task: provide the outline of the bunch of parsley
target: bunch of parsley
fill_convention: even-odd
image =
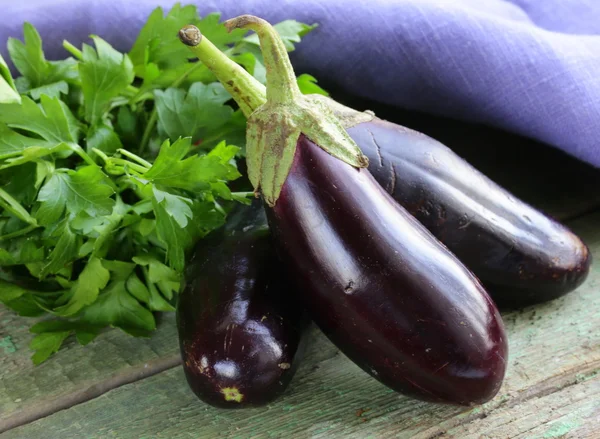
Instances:
[[[61,61],[46,61],[40,36],[32,24],[24,24],[24,41],[9,39],[8,50],[12,61],[21,76],[13,80],[6,62],[0,58],[0,301],[21,315],[34,317],[50,315],[33,326],[32,359],[37,365],[49,358],[71,334],[83,345],[90,343],[105,327],[114,326],[134,336],[148,336],[156,327],[155,312],[173,310],[188,247],[224,222],[229,205],[247,201],[249,194],[232,192],[227,184],[241,176],[235,162],[243,155],[245,118],[221,85],[202,63],[190,60],[191,53],[177,38],[177,31],[186,24],[196,24],[213,43],[264,83],[265,73],[256,36],[238,30],[227,34],[216,12],[200,19],[194,6],[174,6],[166,16],[159,7],[150,16],[128,54],[120,53],[99,36],[92,36],[93,46],[86,44],[80,49],[65,41],[62,46],[73,56]],[[314,27],[290,20],[275,25],[289,49]],[[311,76],[303,75],[298,80],[305,92],[321,92]]]

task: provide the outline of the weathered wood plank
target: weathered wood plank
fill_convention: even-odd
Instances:
[[[117,330],[111,330],[101,334],[92,346],[82,347],[72,340],[51,360],[37,367],[32,364],[28,346],[32,336],[28,331],[31,319],[21,318],[0,305],[0,432],[17,424],[31,420],[96,396],[110,383],[114,386],[162,371],[179,363],[173,314],[165,315],[156,336],[148,339],[136,339]]]
[[[509,367],[506,381],[499,395],[486,405],[469,409],[428,404],[400,396],[381,385],[361,371],[319,334],[286,395],[267,408],[230,411],[214,409],[198,401],[187,387],[181,368],[176,368],[113,390],[100,397],[7,432],[1,439],[58,437],[65,438],[229,438],[236,439],[285,437],[304,438],[431,438],[469,427],[469,423],[496,422],[496,410],[528,415],[524,408],[538,409],[534,401],[551,398],[554,393],[583,391],[592,398],[597,393],[595,376],[600,368],[600,265],[596,262],[587,282],[574,293],[550,303],[504,314],[510,342]],[[600,213],[576,221],[571,225],[589,244],[596,259],[600,258]],[[583,400],[573,400],[582,414],[581,432],[591,427],[586,422],[596,409]],[[570,418],[554,418],[548,412],[534,429],[535,434],[554,434],[557,430],[543,430],[543,422],[570,422]],[[517,419],[510,430],[523,435]],[[508,437],[501,431],[496,437]]]
[[[439,439],[484,439],[509,438],[538,439],[561,438],[593,439],[600,437],[600,375],[596,374],[589,379],[546,396],[529,400],[521,404],[508,408],[498,408],[485,418],[476,420],[470,423],[450,430]]]

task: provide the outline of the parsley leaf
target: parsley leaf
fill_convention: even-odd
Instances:
[[[41,105],[38,106],[34,101],[27,97],[23,96],[21,105],[15,104],[8,104],[0,105],[0,121],[13,128],[18,128],[38,135],[49,142],[61,143],[64,142],[77,142],[79,130],[79,124],[65,103],[56,98],[52,98],[46,95],[42,95],[40,99]]]
[[[120,53],[114,49],[107,42],[96,36],[92,37],[96,47],[96,51],[89,45],[83,45],[83,59],[79,66],[79,70],[85,105],[85,119],[93,125],[99,122],[107,111],[112,99],[118,96],[134,79],[133,65],[128,56]]]
[[[198,24],[198,20],[196,7],[192,5],[183,6],[175,4],[165,17],[162,8],[156,8],[149,17],[146,23],[142,28],[129,54],[134,66],[136,75],[145,79],[149,73],[156,77],[159,68],[166,68],[173,65],[186,63],[189,56],[189,50],[180,43],[177,37],[178,31],[187,24]]]
[[[36,88],[64,80],[74,80],[76,77],[75,64],[75,60],[71,58],[61,61],[47,61],[42,50],[42,41],[40,36],[36,29],[29,23],[24,23],[23,29],[24,37],[24,43],[14,38],[9,38],[7,46],[11,58],[17,70],[21,73],[25,89]]]
[[[37,351],[32,355],[32,360],[35,365],[39,365],[50,357],[54,353],[58,351],[66,338],[70,335],[70,331],[59,331],[57,332],[48,332],[42,333],[33,338],[29,345],[30,349]]]
[[[300,89],[303,94],[320,94],[326,96],[330,94],[317,85],[317,80],[312,76],[308,74],[302,74],[297,77],[297,82]]]
[[[240,150],[234,146],[224,146],[204,156],[196,155],[183,159],[189,151],[191,146],[189,137],[177,141],[171,145],[167,140],[161,147],[160,152],[151,169],[144,174],[144,178],[157,184],[194,191],[205,190],[210,187],[208,183],[227,179],[232,180],[240,176],[235,166],[228,163],[230,159],[229,154]],[[221,152],[227,154],[229,158],[225,160],[220,156]]]
[[[163,132],[173,141],[180,137],[191,136],[194,142],[203,137],[210,135],[211,131],[217,130],[230,120],[233,112],[232,107],[223,104],[232,98],[220,83],[212,83],[208,85],[198,82],[192,85],[186,95],[184,90],[176,88],[169,88],[164,91],[159,90],[155,91],[157,109],[159,120],[159,132]]]
[[[36,324],[30,328],[30,332],[37,334],[33,339],[29,347],[37,352],[31,357],[35,365],[40,364],[48,358],[49,356],[58,351],[63,342],[74,332],[78,341],[81,345],[85,345],[89,343],[99,334],[101,327],[90,325],[75,321],[55,320],[46,320]]]
[[[38,196],[38,200],[41,204],[36,217],[41,224],[48,225],[58,221],[66,208],[68,213],[75,214],[84,211],[90,215],[106,215],[110,213],[115,202],[110,196],[115,192],[98,166],[86,166],[80,168],[76,171],[70,170],[65,171],[57,170],[41,189]]]
[[[0,103],[21,103],[21,98],[16,88],[12,77],[9,69],[5,61],[0,54]]]
[[[156,230],[159,238],[166,248],[166,256],[169,263],[176,271],[182,272],[185,264],[185,252],[191,244],[193,240],[193,236],[185,226],[188,226],[188,218],[192,218],[193,214],[187,201],[181,197],[170,196],[164,196],[165,192],[157,191],[160,196],[155,195],[152,201],[153,210],[156,220]]]
[[[14,38],[9,38],[8,43],[8,51],[15,66],[22,75],[35,87],[39,86],[43,84],[50,71],[50,67],[43,54],[41,37],[35,28],[29,23],[25,23],[23,27],[24,31],[24,43]]]
[[[43,267],[39,275],[40,280],[48,274],[55,274],[59,272],[68,264],[76,259],[81,242],[80,238],[73,232],[69,226],[68,222],[64,221],[62,227],[57,228],[60,233],[60,236],[54,248],[48,257],[48,261]]]
[[[46,95],[53,98],[56,97],[60,97],[60,94],[67,94],[69,89],[68,85],[65,81],[61,80],[61,81],[31,89],[28,92],[31,97],[35,100],[39,100],[41,97],[41,95]]]
[[[67,304],[56,309],[55,312],[60,315],[67,316],[77,313],[81,308],[94,302],[98,296],[99,292],[106,286],[110,278],[110,274],[108,270],[103,267],[100,259],[93,257],[92,256],[79,276],[77,281],[69,296],[69,300]]]
[[[108,286],[99,296],[96,301],[85,309],[82,317],[82,321],[97,326],[104,326],[109,325],[117,327],[132,335],[141,336],[146,336],[156,328],[155,319],[151,312],[143,306],[126,290],[126,280],[114,280]]]

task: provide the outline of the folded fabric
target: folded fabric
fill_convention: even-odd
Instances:
[[[292,54],[292,60],[298,72],[309,72],[349,93],[407,109],[417,110],[490,125],[545,142],[595,166],[600,165],[600,0],[320,0],[206,0],[197,3],[201,14],[218,11],[223,12],[223,19],[246,13],[257,15],[273,22],[291,18],[308,23],[318,23],[319,27],[307,36]],[[138,0],[30,0],[6,6],[0,33],[0,41],[5,42],[9,36],[22,38],[22,23],[27,20],[39,28],[49,59],[63,58],[62,39],[77,43],[87,40],[90,33],[98,34],[121,50],[128,50],[151,10],[158,6],[169,9],[176,1]]]

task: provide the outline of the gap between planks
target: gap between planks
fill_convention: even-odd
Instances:
[[[53,401],[52,405],[34,406],[21,411],[0,422],[0,434],[12,429],[31,423],[52,415],[58,412],[92,400],[118,388],[150,377],[181,365],[182,360],[179,352],[172,355],[152,360],[118,373],[103,381],[61,397]],[[465,416],[455,417],[443,422],[439,425],[417,435],[414,439],[432,439],[442,436],[448,429],[460,427],[473,421],[487,417],[491,411],[501,408],[510,408],[523,403],[534,398],[540,398],[565,389],[580,382],[581,376],[600,372],[600,361],[595,361],[591,363],[584,364],[521,390],[517,395],[508,394],[497,403],[483,411],[474,412]],[[600,203],[578,212],[574,212],[570,215],[561,216],[560,222],[565,224],[595,213],[600,212]]]
[[[49,404],[27,408],[11,416],[0,422],[0,434],[17,427],[25,425],[51,415],[59,411],[70,408],[76,405],[84,403],[122,386],[150,377],[181,365],[182,360],[179,352],[176,354],[152,360],[118,373],[103,381],[61,397],[53,401]]]

